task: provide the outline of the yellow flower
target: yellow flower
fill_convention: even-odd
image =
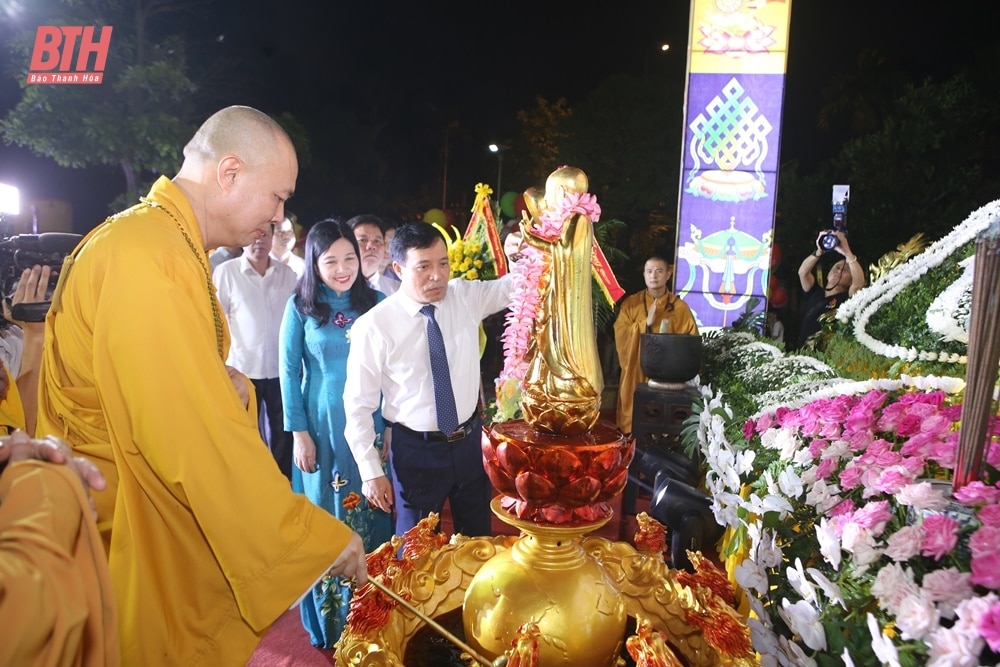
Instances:
[[[483,261],[479,259],[475,259],[473,262],[474,267],[477,269],[482,268],[483,264]]]
[[[465,274],[465,279],[472,280],[476,280],[478,277],[478,272],[475,268],[468,270]]]

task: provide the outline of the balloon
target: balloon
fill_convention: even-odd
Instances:
[[[447,227],[449,223],[446,213],[442,209],[436,208],[431,208],[424,213],[423,221],[430,223],[436,223],[442,227]]]
[[[781,248],[777,243],[773,243],[771,250],[770,267],[773,268],[777,266],[781,262],[782,256]]]
[[[516,218],[520,217],[516,207],[516,201],[520,195],[516,192],[512,191],[508,191],[501,196],[500,201],[500,208],[501,212],[506,219]]]
[[[449,209],[444,211],[448,228],[456,228],[455,221],[455,214],[453,210]]]
[[[777,277],[772,273],[769,278],[769,291],[773,292],[776,288],[780,287],[780,282]]]
[[[772,289],[770,297],[770,306],[774,308],[783,308],[787,303],[788,294],[786,289],[780,286]]]

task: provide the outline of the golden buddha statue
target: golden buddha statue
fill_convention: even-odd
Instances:
[[[561,221],[561,232],[553,238],[538,233],[544,227],[543,219],[561,215],[567,195],[587,193],[588,179],[582,170],[571,167],[561,167],[548,176],[543,197],[534,187],[524,194],[528,215],[521,223],[522,239],[545,255],[549,264],[547,281],[541,286],[540,306],[535,319],[533,340],[527,351],[528,365],[523,384],[522,407],[527,423],[540,430],[559,435],[579,435],[589,432],[598,420],[602,397],[603,379],[592,318],[591,261],[594,240],[593,223],[587,215],[571,207]]]

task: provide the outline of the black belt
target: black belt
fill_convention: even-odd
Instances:
[[[458,427],[454,432],[447,434],[440,431],[432,431],[428,432],[416,431],[405,426],[397,422],[389,422],[393,427],[401,429],[403,432],[415,438],[427,441],[440,441],[455,442],[463,439],[471,433],[475,422],[478,416],[474,413],[469,419]]]

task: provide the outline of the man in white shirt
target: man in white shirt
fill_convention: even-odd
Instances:
[[[431,512],[439,513],[448,499],[456,533],[472,536],[491,534],[490,503],[491,487],[484,470],[481,446],[482,424],[477,407],[480,380],[479,324],[485,317],[508,306],[512,286],[511,275],[492,281],[451,280],[446,242],[436,228],[422,221],[403,225],[397,230],[391,249],[394,267],[401,278],[400,290],[357,319],[352,330],[344,398],[347,421],[345,437],[358,464],[363,484],[362,491],[372,504],[387,512],[396,507],[396,534],[402,534]],[[459,426],[442,432],[430,355],[431,315],[420,310],[428,304],[434,305],[433,316],[440,328],[447,357],[447,369],[453,396],[452,417]],[[372,414],[383,395],[382,416],[391,427],[392,483],[383,475],[378,452],[374,449],[375,434]]]
[[[283,429],[283,416],[278,367],[279,330],[286,305],[295,288],[297,276],[289,266],[269,257],[274,231],[270,232],[244,248],[240,258],[218,265],[213,275],[219,299],[230,329],[231,343],[227,364],[249,377],[255,388],[259,429],[282,473],[291,480],[292,450],[292,436]]]
[[[388,296],[394,293],[399,289],[400,283],[389,278],[380,271],[379,267],[384,255],[385,243],[384,237],[385,227],[381,218],[371,214],[361,214],[348,219],[347,224],[353,229],[361,254],[361,272],[372,288],[383,293]]]
[[[386,279],[396,284],[392,291],[398,290],[400,279],[393,269],[390,248],[392,239],[398,227],[398,222],[383,219],[384,227],[384,250],[382,259],[379,264],[378,271]]]
[[[295,223],[291,216],[287,215],[276,227],[270,256],[277,261],[288,265],[295,273],[300,278],[304,270],[304,259],[293,251],[297,242]]]

